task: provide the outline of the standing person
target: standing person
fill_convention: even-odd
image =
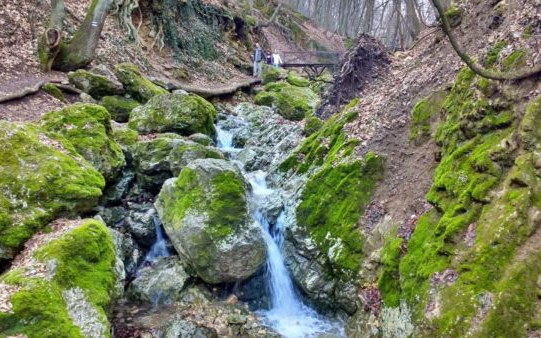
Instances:
[[[273,63],[273,56],[271,51],[269,50],[265,53],[266,57],[266,64],[268,65],[272,65]]]
[[[283,62],[278,52],[278,50],[275,50],[274,54],[272,55],[273,63],[274,67],[277,68],[282,64],[283,64]]]
[[[254,62],[253,67],[253,76],[256,77],[260,77],[262,72],[262,62],[265,58],[264,50],[260,47],[259,43],[256,43],[256,49],[255,49],[252,57]]]

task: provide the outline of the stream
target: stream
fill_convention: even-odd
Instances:
[[[243,165],[236,157],[241,148],[234,148],[233,143],[233,135],[228,131],[217,126],[217,147],[230,155],[231,161],[237,164],[252,188],[250,199],[251,211],[255,220],[260,224],[267,250],[266,275],[271,301],[271,309],[258,310],[257,313],[263,321],[277,332],[287,338],[330,337],[345,337],[343,330],[343,323],[332,321],[320,315],[316,311],[305,304],[295,286],[286,267],[282,253],[285,231],[285,211],[280,212],[275,224],[271,224],[265,214],[264,207],[264,201],[266,197],[276,192],[267,186],[266,179],[267,173],[261,170],[246,172]]]

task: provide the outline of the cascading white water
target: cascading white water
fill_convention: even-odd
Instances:
[[[339,323],[333,322],[321,317],[317,312],[304,304],[296,291],[284,261],[281,250],[284,241],[285,223],[285,212],[281,213],[272,227],[262,209],[265,197],[273,193],[273,190],[268,188],[266,182],[266,172],[260,171],[246,173],[239,162],[235,161],[240,166],[243,173],[252,186],[251,206],[254,217],[260,224],[267,249],[267,279],[269,286],[272,306],[270,310],[262,310],[258,312],[266,323],[286,338],[301,338],[316,337],[322,335],[340,337],[344,336],[342,327]],[[219,148],[232,154],[239,150],[234,148],[232,144],[232,134],[218,127],[217,143]]]
[[[157,258],[162,257],[166,257],[171,255],[167,247],[167,243],[162,229],[162,225],[158,217],[153,218],[154,227],[155,225],[156,240],[151,247],[144,260],[143,266],[149,262],[154,262]]]

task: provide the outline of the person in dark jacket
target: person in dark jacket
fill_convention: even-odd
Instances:
[[[263,50],[257,42],[256,44],[256,48],[252,56],[253,60],[253,76],[256,77],[260,77],[262,73],[262,64],[266,57],[264,52]]]

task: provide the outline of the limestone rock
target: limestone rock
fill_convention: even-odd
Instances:
[[[143,76],[135,65],[127,63],[123,63],[118,65],[115,69],[115,74],[126,90],[132,97],[141,102],[146,102],[155,96],[163,95],[169,93],[166,89],[159,87]]]
[[[107,181],[111,181],[115,179],[125,164],[125,159],[119,145],[112,137],[112,130],[109,113],[102,107],[94,104],[75,104],[58,111],[54,111],[46,114],[40,122],[41,126],[46,130],[50,132],[59,134],[69,140],[73,147],[103,175]]]
[[[244,280],[253,274],[265,261],[266,251],[261,232],[258,226],[252,219],[248,210],[246,195],[247,184],[240,172],[234,165],[224,160],[214,159],[200,159],[194,161],[182,170],[178,178],[166,181],[155,204],[165,229],[177,251],[204,281],[212,284]]]
[[[101,99],[100,104],[106,108],[110,114],[112,119],[117,122],[127,122],[129,119],[130,112],[140,104],[137,101],[132,99],[116,95],[118,96],[106,96]]]
[[[53,139],[46,133],[34,126],[0,121],[0,150],[2,161],[0,168],[0,260],[12,258],[25,241],[61,213],[69,215],[91,210],[97,203],[105,184],[103,177],[82,157],[78,154],[69,142],[61,137]]]
[[[156,304],[171,304],[180,299],[182,290],[184,289],[189,278],[189,276],[185,271],[177,256],[170,257],[162,257],[150,266],[145,267],[140,270],[139,275],[130,285],[128,289],[128,296],[133,300],[149,302]]]
[[[213,139],[207,135],[201,133],[197,133],[189,136],[189,140],[194,141],[192,142],[198,143],[205,146],[215,146],[215,143]]]
[[[76,70],[78,71],[68,73],[68,77],[71,84],[77,88],[97,99],[110,95],[121,95],[124,91],[122,85],[117,81],[110,79],[105,76],[96,74],[82,69]]]
[[[320,102],[319,97],[309,88],[290,86],[281,89],[278,94],[276,104],[278,113],[286,119],[294,121],[304,119],[309,114],[313,112]]]
[[[213,122],[217,114],[215,109],[210,102],[194,94],[186,95],[172,93],[151,99],[145,105],[135,108],[130,115],[129,126],[142,134],[155,133],[173,132],[188,136],[195,133],[202,133],[211,136],[215,136],[215,130]]]

